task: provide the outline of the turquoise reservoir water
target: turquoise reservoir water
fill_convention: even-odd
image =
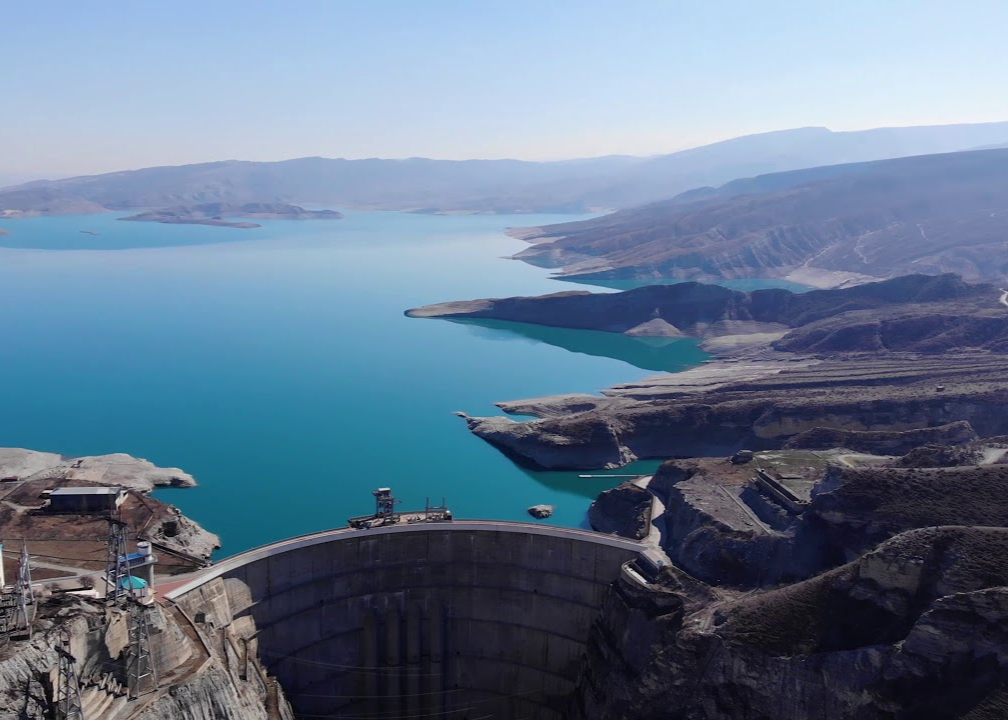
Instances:
[[[566,392],[594,392],[612,384],[696,365],[707,356],[690,340],[659,345],[615,335],[498,323],[466,323],[405,318],[405,308],[452,299],[554,292],[570,288],[548,278],[548,271],[500,258],[525,246],[501,233],[507,225],[540,225],[572,219],[568,216],[444,217],[388,213],[351,213],[342,221],[266,221],[256,230],[118,222],[115,214],[1,221],[0,260],[0,444],[80,455],[122,451],[194,473],[201,486],[157,493],[223,538],[223,556],[286,536],[344,525],[347,516],[371,511],[373,487],[391,486],[406,508],[422,507],[426,497],[445,498],[458,517],[527,520],[529,504],[555,504],[554,524],[580,526],[593,496],[619,480],[525,471],[470,434],[452,411],[496,415],[495,401]],[[623,472],[646,471],[657,463],[644,463]]]

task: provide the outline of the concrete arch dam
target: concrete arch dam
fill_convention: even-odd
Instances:
[[[590,629],[597,616],[608,588],[620,574],[621,566],[644,550],[640,543],[586,531],[510,522],[458,521],[450,524],[394,526],[372,530],[337,530],[276,542],[226,560],[166,594],[223,643],[230,660],[248,668],[255,654],[279,681],[299,716],[384,720],[431,717],[446,720],[524,718],[532,720],[561,720],[575,686]]]

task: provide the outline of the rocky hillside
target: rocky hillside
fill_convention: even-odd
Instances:
[[[64,647],[75,658],[75,671],[80,681],[83,717],[96,720],[291,720],[295,717],[283,692],[262,666],[256,654],[238,651],[238,642],[229,633],[195,622],[170,603],[153,603],[148,610],[151,636],[150,653],[157,672],[157,688],[147,678],[140,687],[132,688],[129,625],[125,609],[65,594],[48,595],[37,591],[37,611],[32,638],[13,637],[0,650],[0,720],[49,720],[60,716],[58,647]]]
[[[0,448],[0,478],[4,479],[4,505],[0,507],[0,537],[27,538],[34,554],[49,555],[58,560],[52,567],[58,569],[69,564],[85,571],[99,569],[101,563],[95,564],[107,537],[107,521],[102,513],[57,515],[38,511],[45,503],[43,492],[59,487],[117,486],[130,491],[120,508],[121,516],[137,539],[150,540],[169,550],[191,557],[194,561],[205,562],[220,545],[220,539],[181,513],[178,508],[149,496],[154,487],[190,487],[196,485],[194,477],[178,468],[161,468],[146,460],[121,453],[70,458],[61,455],[18,448]],[[164,565],[170,564],[172,558],[166,555]]]
[[[594,627],[571,717],[587,720],[643,718],[804,720],[810,717],[869,720],[948,719],[994,720],[1008,708],[1004,682],[1008,668],[1008,513],[1004,465],[933,469],[893,466],[891,459],[831,452],[763,452],[739,466],[714,457],[664,463],[646,487],[664,503],[662,545],[672,562],[657,573],[624,573],[606,601],[601,619]],[[777,473],[806,504],[797,510],[754,480],[757,470]],[[636,511],[631,505],[608,503],[608,523],[635,522]],[[799,488],[809,478],[814,479],[808,494]]]
[[[937,427],[965,419],[981,437],[1003,435],[1008,429],[1001,409],[1008,401],[1008,356],[966,352],[928,358],[893,353],[885,356],[852,354],[841,359],[802,362],[764,361],[706,366],[671,375],[658,376],[606,389],[603,396],[571,395],[498,403],[506,412],[537,415],[538,420],[519,422],[501,416],[465,418],[470,430],[521,463],[532,467],[556,469],[589,469],[621,466],[638,459],[730,454],[741,448],[761,449],[778,448],[798,434],[821,427],[844,430],[897,432]]]
[[[1006,531],[1002,528],[940,528],[902,534],[863,558],[809,581],[753,596],[729,596],[712,588],[704,592],[674,567],[666,571],[658,585],[645,588],[623,579],[607,601],[602,623],[596,625],[572,717],[582,720],[623,719],[749,720],[759,718],[802,720],[809,718],[871,720],[1001,719],[1006,707],[1003,679],[1008,668],[1008,577],[1002,560]]]
[[[610,388],[601,397],[580,395],[497,403],[508,412],[537,415],[539,420],[519,423],[505,417],[466,418],[470,430],[518,461],[531,467],[581,469],[616,467],[640,459],[732,452],[743,447],[761,449],[816,440],[805,433],[835,434],[836,443],[905,453],[917,439],[948,431],[940,426],[967,420],[983,438],[1003,433],[995,411],[1008,389],[1000,375],[1008,368],[1008,308],[1003,303],[1004,292],[995,286],[965,283],[956,275],[912,275],[852,287],[796,294],[782,289],[743,292],[697,283],[650,286],[619,293],[570,292],[538,297],[450,302],[407,311],[408,316],[506,320],[621,333],[628,336],[702,337],[709,351],[729,356],[731,360]]]
[[[1008,151],[997,149],[890,160],[796,171],[729,183],[721,188],[689,192],[680,197],[586,221],[524,231],[520,237],[536,244],[515,256],[535,264],[563,268],[563,275],[595,280],[677,278],[701,280],[764,277],[788,277],[797,281],[826,286],[867,278],[885,278],[912,272],[956,272],[971,280],[1004,278],[1008,264],[1008,252],[1001,241],[1008,230]]]
[[[728,336],[778,334],[773,346],[779,351],[812,353],[883,351],[943,352],[969,348],[982,348],[1002,352],[1008,349],[1008,308],[1000,301],[1003,291],[992,285],[966,283],[954,274],[935,276],[913,275],[841,289],[815,291],[799,294],[780,289],[745,292],[692,282],[669,285],[652,285],[617,293],[564,292],[544,296],[450,302],[408,310],[407,316],[506,320],[558,327],[616,332],[632,336],[714,338]]]

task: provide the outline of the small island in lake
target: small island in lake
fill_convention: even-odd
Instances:
[[[282,203],[252,203],[242,204],[220,203],[207,203],[188,206],[182,206],[153,210],[127,217],[118,220],[155,222],[169,224],[195,224],[239,228],[256,228],[261,226],[256,223],[229,220],[225,218],[273,219],[295,220],[306,219],[342,219],[344,214],[331,210],[307,210],[299,206]]]

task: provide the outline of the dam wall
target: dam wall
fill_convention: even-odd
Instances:
[[[254,653],[279,681],[298,716],[385,720],[427,717],[476,720],[483,717],[552,720],[563,718],[584,658],[586,642],[605,595],[623,565],[643,549],[640,543],[586,531],[510,522],[458,521],[449,524],[393,526],[371,530],[337,530],[274,543],[228,559],[166,594],[198,621],[239,647],[235,663]]]

